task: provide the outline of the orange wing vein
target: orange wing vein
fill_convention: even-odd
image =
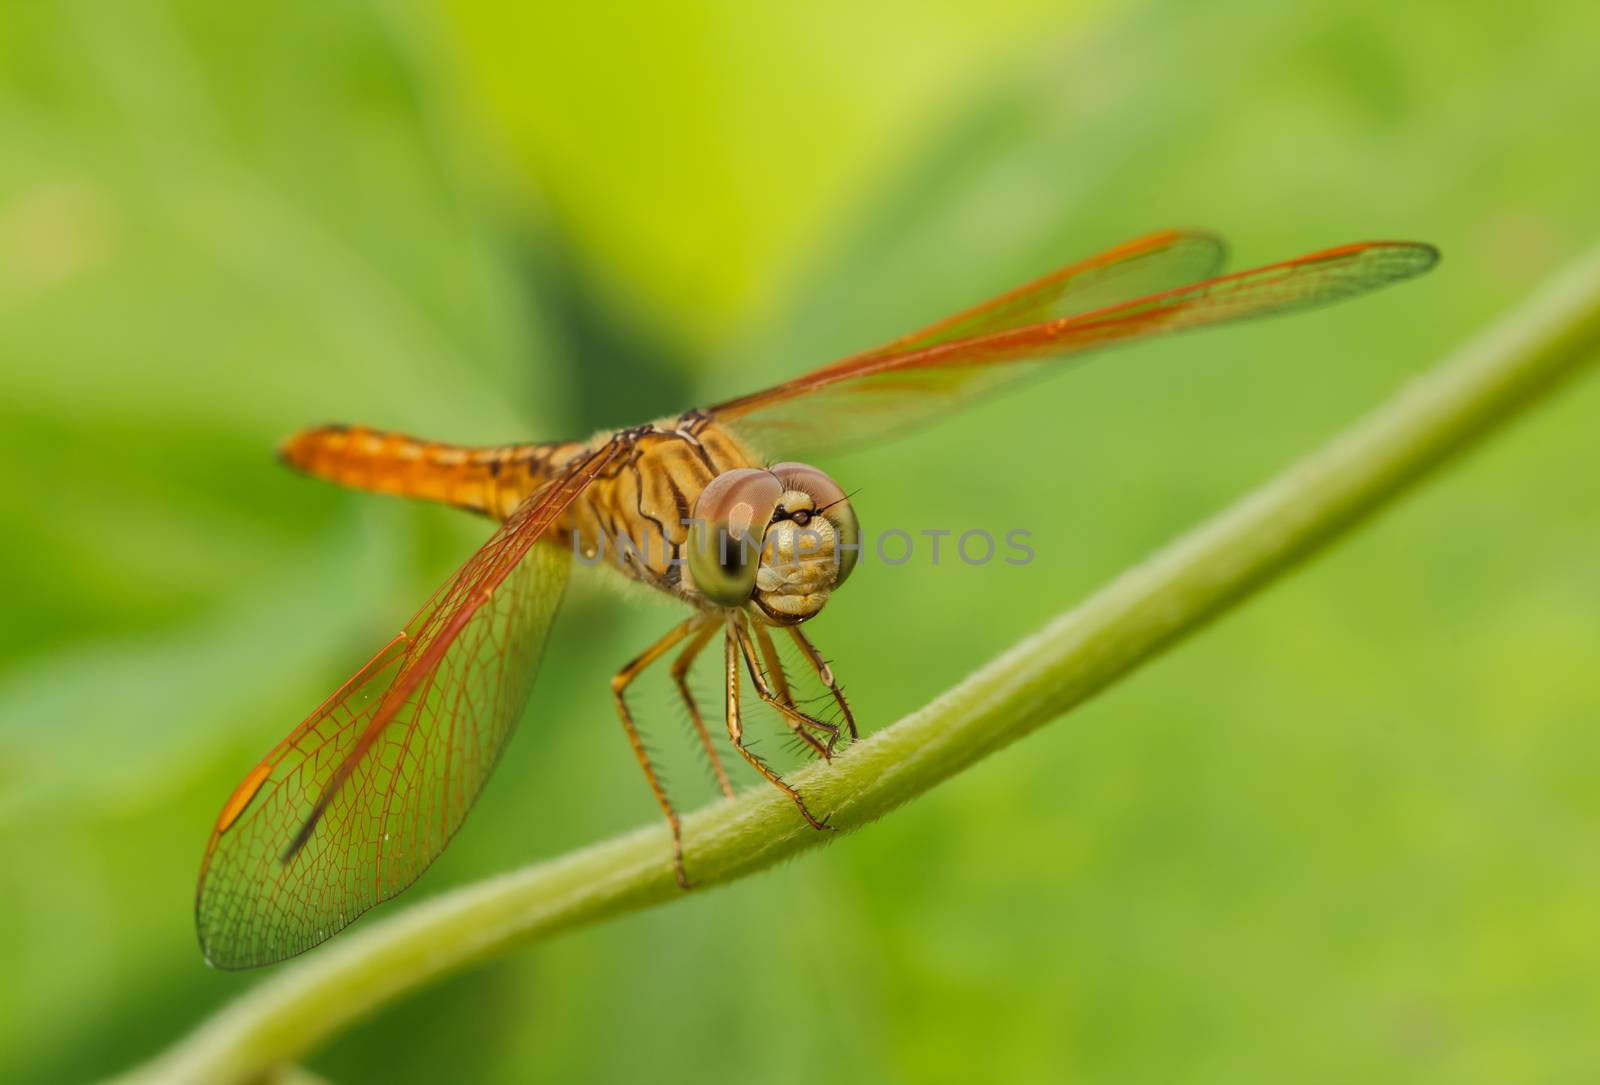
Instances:
[[[1222,254],[1221,243],[1206,234],[1171,231],[1145,238],[1057,272],[923,330],[762,391],[717,404],[707,412],[759,448],[796,452],[854,445],[908,428],[993,390],[1052,368],[1057,361],[1123,342],[1328,304],[1424,273],[1438,261],[1434,247],[1414,242],[1365,242],[1337,247],[1266,266],[1128,297],[1130,289],[1215,266]]]
[[[1057,270],[891,342],[834,364],[841,366],[894,355],[902,355],[933,346],[1071,316],[1161,292],[1220,274],[1227,259],[1227,245],[1221,237],[1203,230],[1171,229],[1148,234]]]
[[[203,952],[214,967],[234,969],[263,965],[306,951],[414,882],[446,846],[480,792],[524,708],[563,588],[568,564],[558,548],[533,545],[621,448],[612,441],[526,500],[390,642],[255,768],[225,804],[208,845],[196,897],[197,928]]]

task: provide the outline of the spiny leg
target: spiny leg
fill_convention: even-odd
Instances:
[[[681,697],[689,712],[692,723],[702,743],[723,794],[729,798],[734,797],[735,792],[715,747],[704,719],[688,683],[688,674],[694,662],[716,631],[715,625],[708,621],[684,649],[672,666],[671,675]]]
[[[782,661],[778,655],[776,645],[762,623],[752,623],[755,637],[765,664],[765,671],[776,697],[790,707],[795,707],[796,703],[792,695]]]
[[[725,650],[724,673],[726,700],[726,719],[729,736],[735,748],[746,761],[794,802],[805,819],[814,828],[820,830],[828,827],[825,821],[820,821],[812,815],[798,791],[783,781],[781,777],[743,744],[743,731],[739,700],[739,670],[741,655],[741,646],[736,633],[739,629],[736,619],[730,617],[725,635]]]
[[[619,716],[635,755],[668,822],[672,833],[674,873],[679,886],[684,889],[690,888],[683,862],[680,821],[652,764],[626,703],[625,692],[628,686],[642,672],[686,637],[698,630],[707,620],[704,615],[697,615],[680,624],[623,667],[611,680],[611,687]]]
[[[844,717],[852,741],[859,738],[856,722],[841,689],[837,683],[830,664],[797,626],[788,626],[788,632],[815,669],[819,679],[827,686]]]
[[[752,628],[765,664],[765,675],[770,682],[772,695],[794,713],[783,710],[786,722],[806,744],[826,760],[830,759],[839,736],[838,727],[822,722],[799,710],[791,690],[785,669],[774,642],[765,625],[759,622],[752,622]],[[829,738],[823,747],[810,735],[799,729],[804,727],[822,730]],[[751,674],[759,689],[762,681],[753,668]],[[747,654],[747,664],[751,661]]]
[[[816,719],[796,709],[790,699],[779,700],[765,679],[749,634],[741,623],[734,626],[740,648],[758,695],[764,702],[779,712],[793,733],[825,760],[830,758],[833,743],[837,738],[838,730],[835,726]],[[820,730],[829,735],[829,741],[826,745],[808,732],[807,727]]]

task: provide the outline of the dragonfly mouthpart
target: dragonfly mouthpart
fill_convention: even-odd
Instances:
[[[840,578],[841,556],[839,531],[828,517],[814,514],[814,500],[802,491],[786,491],[781,504],[787,515],[767,528],[755,584],[755,599],[766,614],[783,622],[794,622],[809,618],[821,610]]]

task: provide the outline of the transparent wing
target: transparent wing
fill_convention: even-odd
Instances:
[[[250,773],[224,807],[207,848],[196,896],[196,920],[202,950],[214,967],[236,969],[268,964],[310,949],[415,881],[445,847],[478,795],[522,713],[565,582],[568,556],[557,546],[533,547],[558,516],[618,451],[613,442],[524,502],[388,644]]]
[[[884,345],[845,360],[843,364],[910,353],[933,346],[1068,317],[1142,297],[1219,275],[1227,259],[1227,245],[1219,236],[1205,231],[1170,229],[1146,235],[1060,269]]]
[[[1081,297],[1069,289],[1078,265],[889,345],[822,368],[769,389],[712,406],[707,412],[759,449],[787,455],[854,445],[909,428],[998,388],[1040,373],[1064,359],[1115,344],[1255,317],[1296,311],[1348,298],[1426,272],[1439,258],[1432,246],[1408,242],[1369,242],[1347,245],[1030,324],[1019,323],[1039,313],[1059,314],[1080,301],[1099,301],[1141,280],[1139,268],[1168,268],[1161,251],[1131,258],[1133,271],[1111,273],[1122,264],[1113,261],[1105,275],[1090,279]]]

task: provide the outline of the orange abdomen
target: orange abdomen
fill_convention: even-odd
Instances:
[[[360,426],[326,425],[301,431],[287,439],[279,448],[281,460],[298,470],[351,488],[437,501],[502,519],[524,498],[549,480],[584,446],[577,443],[528,444],[475,448],[446,444]]]

